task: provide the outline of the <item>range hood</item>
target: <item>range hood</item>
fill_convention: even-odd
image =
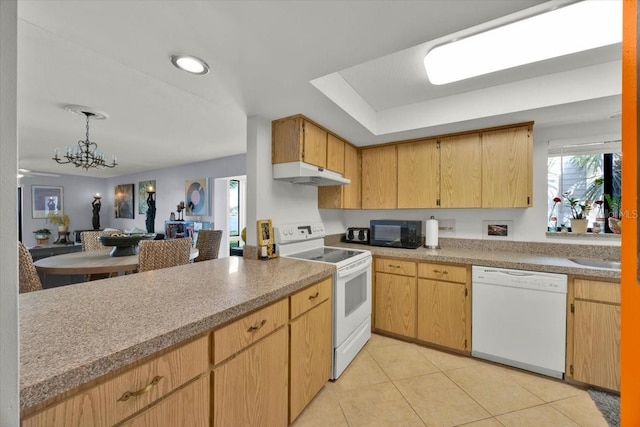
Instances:
[[[350,184],[350,180],[342,177],[340,174],[317,166],[302,162],[290,162],[284,163],[273,164],[273,178],[279,180],[285,181],[297,184],[316,186],[330,186]]]

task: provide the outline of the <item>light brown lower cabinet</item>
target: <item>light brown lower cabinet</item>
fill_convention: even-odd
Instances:
[[[375,306],[375,328],[381,330],[408,337],[415,338],[416,334],[416,278],[411,276],[404,276],[378,272],[376,273]]]
[[[568,343],[574,342],[572,346],[567,349],[569,376],[578,381],[616,391],[620,390],[620,283],[614,283],[580,279],[573,279],[573,296],[570,300],[569,327],[570,333]]]
[[[469,273],[467,267],[438,264],[418,263],[418,271],[417,336],[419,340],[458,350],[466,351],[470,350],[470,298],[468,298],[469,280]]]
[[[157,401],[208,370],[208,337],[205,336],[181,346],[121,374],[78,393],[65,400],[23,420],[22,427],[57,427],[80,426],[105,427],[114,425]],[[185,401],[179,397],[168,404],[176,411]],[[209,407],[205,406],[196,418],[208,417]],[[208,400],[208,396],[193,397],[199,400]],[[153,405],[147,411],[157,410]],[[161,426],[170,424],[155,424]]]
[[[205,374],[200,378],[174,393],[141,414],[126,422],[121,425],[123,427],[173,427],[177,426],[206,427],[210,425],[209,412],[210,399],[209,395],[210,383],[209,375]]]
[[[288,426],[288,337],[287,328],[283,326],[267,337],[241,352],[214,369],[213,374],[213,427],[242,426]]]
[[[315,396],[329,380],[332,360],[332,337],[331,278],[304,290],[291,297],[291,305],[292,319],[289,324],[290,332],[290,361],[289,422],[293,422]]]

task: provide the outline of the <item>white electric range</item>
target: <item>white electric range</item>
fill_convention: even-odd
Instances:
[[[372,274],[372,256],[370,251],[324,246],[325,229],[323,223],[297,223],[278,226],[274,228],[278,252],[280,256],[310,261],[327,263],[336,265],[337,270],[333,277],[332,326],[333,359],[331,379],[337,379],[370,338],[371,334]]]

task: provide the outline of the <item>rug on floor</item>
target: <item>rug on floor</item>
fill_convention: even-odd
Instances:
[[[589,389],[588,392],[595,404],[611,427],[620,427],[620,400],[619,396],[594,389]]]

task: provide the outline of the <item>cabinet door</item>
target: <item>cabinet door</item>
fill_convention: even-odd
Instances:
[[[424,279],[418,279],[418,326],[417,337],[421,340],[458,350],[466,350],[466,335],[468,316],[465,292],[465,284],[436,281]]]
[[[290,322],[290,385],[289,422],[293,421],[327,382],[330,376],[332,358],[331,311],[331,304],[329,299]]]
[[[304,136],[303,161],[315,165],[322,167],[327,167],[327,132],[310,122],[304,120]]]
[[[349,144],[345,144],[344,155],[344,177],[350,179],[351,183],[345,186],[341,186],[343,194],[343,203],[342,207],[346,209],[361,209],[361,159],[359,151],[353,146]]]
[[[341,174],[344,174],[344,158],[345,142],[332,134],[328,134],[327,139],[327,169],[332,170]]]
[[[303,124],[303,119],[299,115],[282,119],[276,120],[272,122],[272,163],[283,163],[303,160],[303,132],[302,128]]]
[[[153,406],[134,418],[122,424],[122,427],[170,427],[181,426],[206,427],[210,426],[209,413],[210,402],[209,397],[210,380],[208,375],[203,375],[202,377]]]
[[[416,334],[416,277],[401,276],[385,273],[376,273],[375,306],[375,328],[409,337],[415,338]]]
[[[397,205],[397,158],[396,146],[384,146],[362,150],[362,209],[394,209]]]
[[[440,141],[440,188],[441,208],[469,208],[482,207],[482,150],[480,134],[468,134],[443,138]]]
[[[361,170],[360,155],[357,149],[349,144],[344,144],[344,177],[350,179],[351,183],[347,185],[337,186],[323,186],[318,188],[318,207],[328,209],[361,209]]]
[[[526,126],[486,132],[482,133],[482,208],[493,208],[530,207],[532,203],[532,138],[530,134],[530,127]]]
[[[440,190],[440,158],[437,140],[433,139],[397,145],[398,166],[398,208],[432,208],[437,206]]]
[[[284,327],[240,353],[214,370],[213,391],[213,427],[242,426],[262,426],[266,427],[279,426],[287,426],[288,422],[287,408],[288,404],[288,339],[287,328]]]
[[[587,301],[574,300],[574,334],[573,379],[612,390],[620,390],[620,369],[619,365],[620,349],[620,305],[606,304]]]

